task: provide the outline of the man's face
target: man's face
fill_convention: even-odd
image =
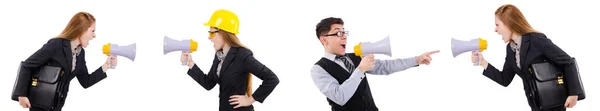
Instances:
[[[324,35],[322,35],[320,39],[323,44],[328,52],[337,55],[345,55],[347,37],[347,33],[344,28],[343,25],[339,24],[332,24],[331,27],[330,31]]]

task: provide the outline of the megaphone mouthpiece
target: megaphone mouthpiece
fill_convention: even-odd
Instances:
[[[106,43],[108,44],[103,45],[103,50],[102,48],[103,54],[108,55],[110,54],[110,43]]]
[[[361,47],[361,43],[360,43],[354,47],[354,52],[356,56],[363,57]]]
[[[487,49],[487,41],[480,38],[479,39],[480,50],[481,52]]]
[[[189,40],[190,42],[190,52],[195,52],[197,50],[198,44],[197,42],[191,39]]]

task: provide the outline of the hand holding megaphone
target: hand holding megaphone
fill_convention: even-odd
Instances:
[[[107,68],[114,69],[116,68],[114,67],[116,67],[118,63],[117,61],[117,57],[114,55],[109,55],[106,60],[105,64],[104,64]]]
[[[193,67],[193,62],[194,63],[190,53],[188,52],[182,51],[181,57],[180,60],[182,63],[182,65],[185,65],[191,68]],[[191,62],[192,64],[190,64]]]
[[[487,64],[487,61],[486,61],[481,53],[477,51],[473,51],[472,54],[472,62],[476,65],[474,66],[480,65],[484,67],[485,68],[487,68],[487,66],[483,66]]]
[[[102,50],[105,55],[114,57],[109,57],[109,60],[107,60],[108,64],[109,64],[111,69],[115,69],[116,63],[112,63],[112,62],[116,62],[116,57],[113,56],[117,56],[123,56],[133,61],[135,60],[136,52],[136,43],[135,43],[125,46],[114,44],[109,43],[104,45]],[[114,61],[111,60],[115,59],[114,60]]]
[[[360,62],[356,69],[358,69],[364,73],[368,71],[373,70],[371,69],[375,66],[375,62],[374,55],[370,54],[366,55],[365,55]]]

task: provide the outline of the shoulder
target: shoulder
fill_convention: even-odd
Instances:
[[[66,40],[67,42],[70,40],[59,38],[52,38],[48,40],[46,44],[55,46],[59,46],[62,45]]]
[[[232,49],[237,50],[236,55],[241,55],[243,57],[253,55],[253,52],[249,49],[241,47],[232,47]]]
[[[326,58],[323,57],[321,58],[312,66],[311,70],[313,73],[314,75],[314,72],[318,72],[322,73],[324,71],[332,65],[335,64],[334,62]]]
[[[320,65],[318,66],[323,65],[325,64],[325,62],[330,61],[332,61],[323,57],[322,57],[313,65]]]
[[[523,35],[522,37],[527,37],[531,43],[537,46],[540,46],[541,44],[542,47],[546,45],[553,44],[552,42],[545,34],[541,33],[533,32],[535,33],[528,33]]]
[[[60,49],[63,45],[65,41],[67,42],[70,40],[59,38],[53,38],[49,39],[43,46],[43,49],[49,49],[53,50]]]
[[[537,37],[545,37],[545,34],[540,32],[531,32],[529,33],[523,34],[522,36]]]
[[[522,35],[523,38],[528,38],[530,40],[535,42],[540,41],[544,41],[549,40],[547,36],[543,33],[535,32],[531,32],[533,33],[527,33]]]

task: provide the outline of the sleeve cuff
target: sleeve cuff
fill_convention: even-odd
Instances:
[[[406,58],[406,62],[407,60],[406,65],[408,66],[412,66],[415,67],[420,65],[418,63],[417,65],[417,61],[416,57],[412,57],[410,58]]]
[[[252,96],[252,97],[256,102],[263,103],[264,99],[260,98],[257,98],[254,94],[250,96]]]
[[[107,77],[107,73],[103,71],[102,67],[99,68],[94,72],[92,74],[99,75],[95,77],[106,78]],[[80,72],[78,73],[83,73],[87,74],[87,72]]]
[[[194,72],[194,70],[195,70],[199,69],[197,65],[195,63],[190,70],[189,68],[187,72],[189,74],[190,74]]]
[[[98,71],[104,74],[106,74],[107,71],[104,71],[102,66],[101,66],[95,71]],[[110,66],[109,67],[110,69]],[[86,71],[86,73],[87,73],[87,72]]]
[[[363,72],[359,70],[361,69],[356,68],[353,72],[351,76],[348,78],[357,78],[361,80],[366,76],[365,73],[361,73]]]

